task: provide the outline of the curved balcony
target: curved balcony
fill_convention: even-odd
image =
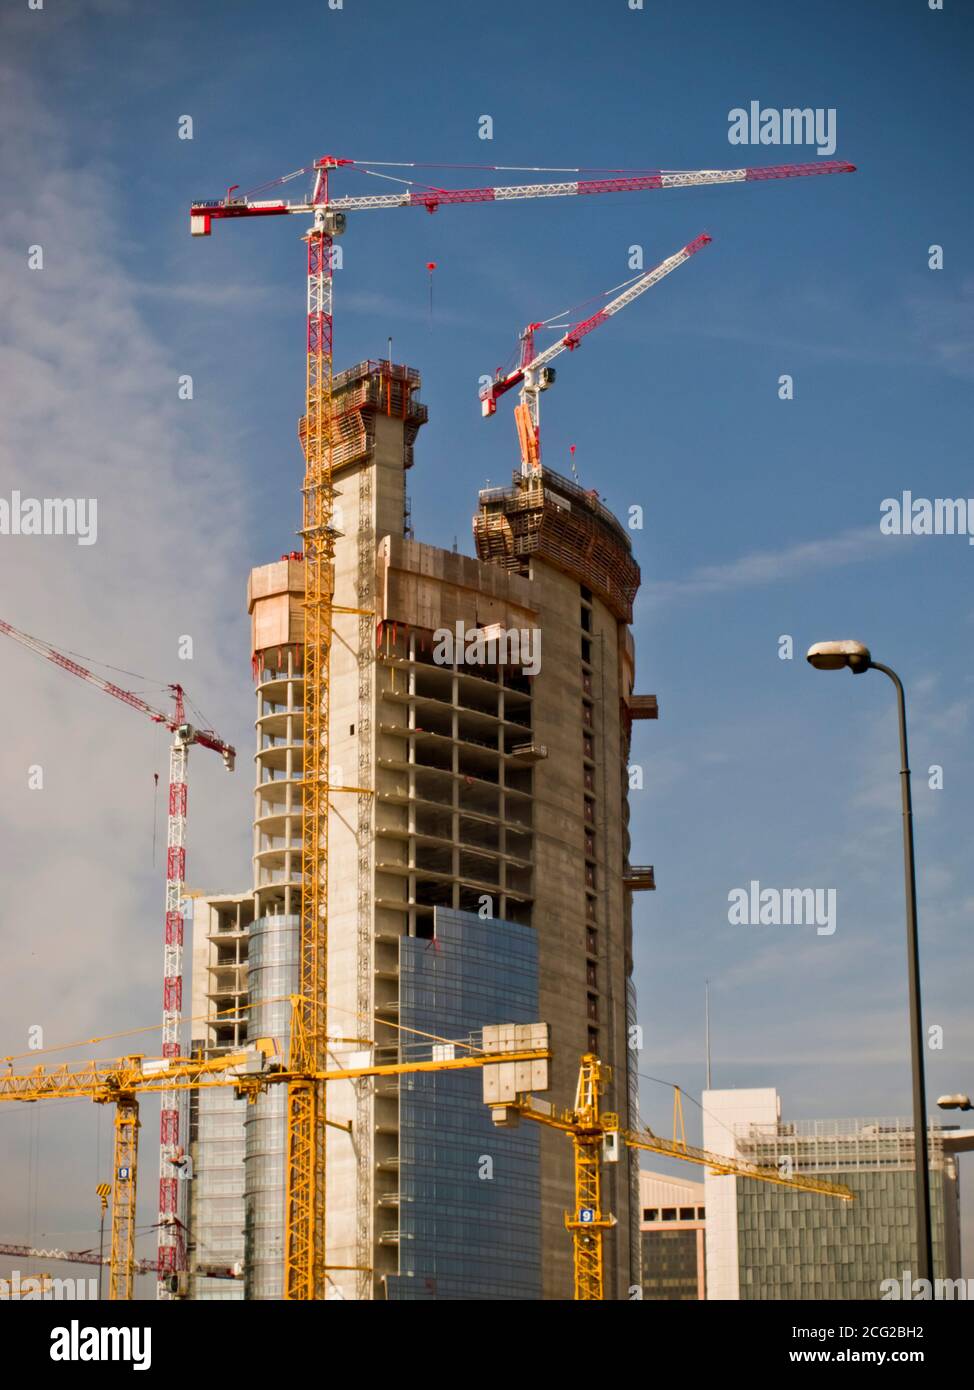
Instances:
[[[255,852],[254,859],[261,869],[271,870],[280,870],[284,873],[288,873],[288,855],[291,855],[291,876],[295,876],[294,867],[295,858],[300,861],[301,853],[301,843],[299,839],[283,842],[280,846],[260,848]],[[299,868],[296,873],[301,873]]]
[[[259,857],[255,885],[258,890],[274,887],[301,886],[301,863],[300,856],[293,854],[289,868],[287,863],[266,865],[260,863]]]
[[[259,675],[255,689],[261,699],[278,704],[287,704],[289,688],[303,692],[304,680],[304,672],[295,672],[289,675],[286,671],[277,671],[263,670]]]
[[[255,819],[259,821],[266,817],[281,817],[301,814],[301,772],[288,776],[285,769],[284,774],[257,782],[254,789],[257,800]],[[262,769],[258,765],[258,774]]]
[[[302,742],[286,742],[282,742],[261,747],[254,755],[254,761],[263,769],[270,769],[277,773],[286,773],[290,770],[291,779],[300,777],[303,764],[304,746]],[[261,780],[281,780],[278,778],[262,778]],[[292,755],[289,765],[288,754]]]
[[[258,807],[258,813],[253,820],[262,844],[265,838],[279,839],[283,837],[300,842],[300,829],[302,814],[300,800],[296,798],[291,810],[276,807],[272,809]]]
[[[269,712],[260,715],[255,722],[258,738],[262,743],[265,736],[280,738],[285,742],[301,742],[303,738],[304,715],[302,711],[286,710]]]

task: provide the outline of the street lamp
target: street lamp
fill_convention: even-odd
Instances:
[[[968,1111],[974,1108],[969,1097],[963,1094],[950,1094],[939,1097],[937,1101],[938,1107],[946,1110],[951,1109],[955,1109],[963,1111]]]
[[[933,1267],[930,1210],[930,1184],[924,1072],[924,1038],[922,1026],[916,897],[916,879],[910,774],[908,756],[905,697],[902,681],[892,669],[873,660],[867,646],[854,640],[815,643],[807,653],[806,660],[818,670],[836,670],[847,668],[857,675],[872,669],[882,672],[893,682],[897,693],[901,763],[900,777],[903,831],[913,1097],[916,1201],[916,1225],[919,1277],[932,1281]]]

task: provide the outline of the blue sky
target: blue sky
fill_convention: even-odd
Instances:
[[[251,747],[245,573],[297,543],[304,300],[301,229],[291,218],[219,226],[207,242],[188,238],[188,202],[283,175],[321,155],[463,164],[693,168],[814,160],[814,150],[728,144],[728,111],[742,105],[836,108],[837,156],[857,164],[857,174],[738,187],[353,215],[336,284],[336,365],[392,353],[421,370],[430,413],[409,483],[417,538],[468,550],[477,488],[505,480],[517,455],[508,402],[489,423],[479,419],[477,379],[509,356],[516,328],[627,279],[629,246],[642,245],[647,266],[706,230],[714,243],[566,359],[542,407],[545,461],[595,487],[620,514],[640,503],[646,523],[633,539],[644,580],[634,619],[640,688],[659,694],[660,724],[636,726],[646,789],[633,795],[633,861],[655,863],[659,890],[637,900],[637,977],[646,1073],[701,1092],[704,978],[711,978],[715,1085],[777,1085],[788,1118],[906,1114],[910,1102],[894,701],[884,679],[813,674],[801,655],[819,637],[858,636],[905,677],[911,706],[926,1020],[944,1027],[944,1049],[929,1053],[929,1093],[974,1086],[971,986],[971,547],[960,537],[879,537],[880,502],[887,496],[969,497],[972,377],[969,122],[972,17],[956,0],[935,13],[921,0],[792,6],[539,3],[482,7],[361,0],[291,4],[81,3],[68,15],[52,3],[5,16],[10,163],[0,245],[16,306],[3,347],[9,405],[3,489],[100,496],[101,541],[89,551],[6,543],[0,550],[5,617],[41,635],[170,680],[178,634],[200,634],[188,686],[220,731]],[[69,772],[40,811],[22,801],[22,746],[5,749],[10,863],[65,885],[60,933],[79,896],[67,887],[72,856],[81,864],[91,938],[72,933],[58,1013],[8,904],[26,1021],[49,1009],[51,1038],[155,1017],[157,874],[147,857],[148,775],[161,759],[95,695],[82,707],[22,653],[4,653],[21,684],[1,696],[6,728],[36,712],[30,736]],[[207,889],[250,881],[247,779],[229,792],[200,756],[192,881]],[[835,887],[837,932],[728,926],[727,893],[755,878],[767,886]],[[59,1121],[41,1116],[51,1132],[33,1226],[16,1198],[3,1209],[10,1234],[33,1230],[81,1230],[56,1162],[71,1147]],[[643,1117],[666,1132],[670,1093],[647,1081]],[[502,176],[444,169],[442,184],[501,182]],[[24,247],[45,244],[44,276],[24,275]],[[97,772],[106,742],[122,750],[109,780]],[[194,402],[175,401],[178,374],[193,374]],[[944,766],[944,790],[928,789],[926,768]],[[944,246],[944,270],[928,270],[929,245]],[[795,400],[777,399],[782,373],[794,376]],[[437,262],[431,326],[425,265]],[[778,660],[780,635],[794,637],[795,660]],[[13,1116],[0,1127],[24,1162]],[[183,114],[193,116],[194,139],[176,138]],[[111,826],[112,867],[95,823]],[[493,117],[493,141],[477,138],[483,114]]]

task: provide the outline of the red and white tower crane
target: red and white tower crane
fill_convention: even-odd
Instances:
[[[167,728],[173,735],[170,747],[163,975],[162,1057],[179,1057],[181,1049],[184,923],[183,902],[185,896],[188,750],[193,743],[220,753],[229,772],[233,770],[236,751],[212,730],[196,728],[186,721],[184,691],[178,683],[167,687],[175,705],[170,713],[157,710],[135,693],[119,687],[43,641],[21,631],[0,618],[0,631],[68,672],[83,679]],[[169,1276],[185,1268],[184,1226],[180,1218],[179,1183],[177,1168],[181,1155],[179,1091],[161,1092],[159,1213],[157,1269],[159,1297],[169,1296]]]
[[[11,1256],[49,1262],[57,1262],[97,1266],[110,1264],[110,1258],[94,1250],[66,1250],[59,1248],[43,1249],[22,1244],[0,1242],[0,1256]],[[208,1278],[234,1280],[242,1278],[243,1271],[241,1263],[229,1266],[223,1264],[198,1262],[194,1266],[196,1272]],[[158,1262],[151,1260],[136,1260],[133,1266],[133,1273],[140,1274],[158,1272]],[[27,1278],[36,1278],[33,1274]]]
[[[521,452],[522,472],[526,477],[541,468],[539,394],[554,383],[556,372],[548,365],[564,351],[573,351],[585,336],[628,305],[689,259],[713,239],[704,232],[690,243],[644,274],[607,293],[615,296],[594,314],[571,325],[561,338],[539,353],[535,351],[534,335],[536,331],[553,325],[553,319],[528,324],[520,335],[520,354],[518,366],[510,372],[499,374],[480,394],[483,416],[488,417],[496,413],[498,398],[516,386],[521,386],[519,403],[514,412]]]
[[[249,194],[235,196],[238,185],[232,185],[223,200],[199,201],[190,206],[191,235],[211,235],[211,221],[218,219],[296,214],[307,215],[413,207],[425,208],[431,214],[446,205],[514,201],[545,197],[582,196],[618,192],[708,186],[854,172],[856,166],[846,162],[821,160],[809,163],[720,170],[666,171],[656,170],[620,177],[505,185],[467,189],[445,189],[383,172],[379,177],[403,184],[401,191],[385,194],[330,198],[327,172],[340,168],[365,174],[377,174],[378,169],[416,169],[442,166],[407,163],[366,162],[328,156],[251,191],[260,192],[303,176],[314,176],[314,188],[310,201],[294,201],[278,198],[255,200]],[[344,222],[332,229],[332,236],[344,230]],[[556,171],[582,173],[584,169]]]

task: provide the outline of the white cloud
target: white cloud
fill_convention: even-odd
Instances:
[[[645,586],[645,594],[654,602],[764,586],[800,578],[812,573],[829,570],[899,552],[899,548],[883,544],[887,540],[879,533],[878,516],[876,526],[846,530],[834,537],[802,542],[776,550],[753,551],[723,564],[703,566],[694,570],[684,579],[658,581]]]
[[[911,294],[906,301],[914,333],[926,355],[953,375],[969,378],[974,374],[974,330],[971,323],[974,310],[974,277],[966,276],[958,288],[950,281],[943,298],[935,298],[931,292]],[[941,275],[933,274],[930,281],[939,288]]]
[[[251,710],[243,588],[248,564],[240,460],[226,442],[232,437],[209,405],[176,399],[178,370],[140,309],[136,284],[117,254],[125,204],[110,171],[71,157],[64,130],[19,71],[4,73],[7,178],[18,194],[0,207],[0,272],[8,306],[0,331],[0,405],[5,423],[0,452],[1,491],[40,497],[97,497],[98,544],[81,548],[69,537],[0,537],[0,615],[51,642],[165,680],[179,680],[243,754],[236,777],[228,779],[216,755],[197,749],[191,755],[189,874],[193,885],[217,891],[249,883],[250,786],[247,774]],[[46,1046],[155,1022],[161,1001],[167,735],[138,714],[2,638],[0,781],[0,949],[4,965],[3,1053],[25,1052],[29,1025],[41,1024]],[[77,1229],[92,1208],[94,1106],[45,1112],[46,1145],[38,1171],[38,1223]],[[10,1237],[26,1228],[19,1165],[0,1205],[0,1231]],[[143,1142],[144,1210],[154,1210],[156,1126],[147,1102]],[[0,1162],[22,1150],[26,1114],[6,1113],[0,1135]],[[158,1051],[158,1033],[107,1044],[90,1052]],[[152,864],[153,773],[160,772],[159,829],[162,843]],[[195,661],[177,660],[177,638],[194,636]],[[27,789],[28,764],[44,767],[44,790]],[[27,247],[43,245],[44,270],[28,270]],[[109,1150],[102,1146],[101,1180],[110,1168]],[[145,684],[119,675],[121,685],[143,689]],[[85,1162],[58,1162],[64,1153],[84,1156]]]

